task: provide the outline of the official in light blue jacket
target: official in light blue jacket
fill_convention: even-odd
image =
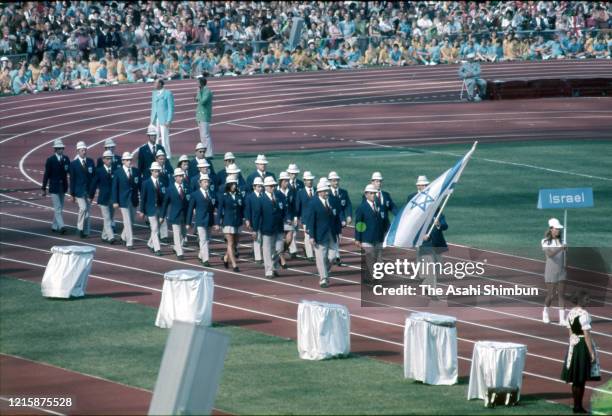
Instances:
[[[164,80],[158,79],[155,85],[155,89],[152,94],[152,100],[150,122],[153,125],[157,126],[158,138],[157,136],[158,143],[161,143],[165,150],[168,158],[171,158],[171,149],[169,141],[169,127],[173,120],[175,108],[174,107],[174,98],[172,92],[164,88]]]

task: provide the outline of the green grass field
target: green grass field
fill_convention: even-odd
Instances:
[[[446,234],[451,242],[485,249],[498,250],[541,258],[539,244],[551,215],[563,219],[563,210],[538,210],[536,206],[539,188],[593,187],[595,208],[569,210],[568,214],[569,234],[568,243],[573,246],[594,247],[612,247],[612,228],[608,219],[612,196],[612,141],[583,140],[564,141],[548,141],[493,143],[480,143],[445,211],[450,228]],[[470,149],[470,144],[452,145],[344,150],[278,152],[268,153],[269,169],[277,174],[291,162],[297,163],[301,170],[311,170],[318,177],[335,169],[342,178],[341,186],[349,190],[354,207],[360,201],[363,188],[369,181],[372,171],[381,171],[385,178],[384,189],[388,190],[398,205],[405,204],[407,195],[415,191],[415,178],[423,173],[432,180],[449,168]],[[254,170],[255,154],[239,154],[237,161],[245,177]],[[222,169],[222,154],[215,158],[216,169]]]
[[[612,415],[612,395],[608,395],[601,393],[596,392],[593,396],[592,401],[592,411],[594,414],[607,415]],[[607,390],[612,391],[612,379],[603,387]]]
[[[299,360],[295,342],[236,327],[219,327],[230,336],[231,342],[216,403],[216,408],[238,414],[491,414],[492,410],[485,409],[481,400],[466,401],[467,385],[465,380],[454,386],[428,386],[403,379],[402,366],[357,356],[345,359],[316,362]],[[0,351],[109,379],[145,389],[153,389],[168,332],[154,327],[156,309],[103,297],[93,297],[69,301],[43,299],[38,284],[2,277],[0,281],[0,291],[3,295],[0,304]],[[551,403],[533,396],[523,395],[519,406],[512,408],[500,407],[494,410],[495,414],[570,414],[570,407]]]

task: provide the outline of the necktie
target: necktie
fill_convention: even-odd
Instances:
[[[156,193],[157,205],[161,205],[161,196],[160,192],[159,183],[156,179],[154,182],[154,185]]]
[[[331,215],[331,210],[329,204],[327,200],[326,199],[324,205],[329,215],[330,213]]]
[[[179,195],[182,200],[184,198],[184,194],[182,186],[179,186]]]
[[[110,167],[107,167],[106,170],[108,175],[112,174],[111,173],[111,171]]]
[[[308,198],[311,198],[312,197],[312,193],[310,187],[307,191],[308,195]]]
[[[82,168],[85,170],[87,170],[85,159],[81,159]]]
[[[274,195],[275,194],[271,194],[271,198],[273,206],[274,207],[276,207],[276,201]]]
[[[131,179],[131,175],[129,167],[127,170],[126,168],[126,174],[129,182]]]

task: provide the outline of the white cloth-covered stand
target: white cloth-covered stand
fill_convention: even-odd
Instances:
[[[52,255],[47,265],[41,284],[42,295],[45,297],[57,298],[84,297],[88,279],[96,249],[90,246],[53,246],[50,251]]]
[[[522,384],[522,378],[527,350],[526,346],[522,344],[501,342],[485,341],[479,341],[474,345],[468,392],[468,400],[476,398],[485,399],[488,388],[518,388],[520,397],[520,391]]]
[[[404,377],[420,381],[427,384],[438,385],[452,385],[457,383],[458,375],[456,318],[449,316],[426,313],[413,313],[405,320],[404,341]]]
[[[214,288],[213,273],[202,271],[182,269],[183,270],[176,270],[165,273],[162,294],[155,325],[161,328],[171,328],[174,320],[194,323],[200,325],[210,326],[212,321],[212,311]]]
[[[310,360],[320,360],[342,356],[347,356],[350,352],[350,315],[346,306],[312,301],[303,301],[299,304],[297,321],[298,343],[298,350],[300,358]]]

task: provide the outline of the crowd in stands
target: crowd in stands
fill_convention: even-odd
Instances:
[[[572,58],[610,58],[612,45],[612,8],[610,2],[564,1],[503,1],[481,2],[435,1],[418,2],[366,1],[325,2],[321,1],[254,2],[240,1],[164,1],[112,2],[90,1],[48,1],[46,2],[0,3],[1,55],[0,94],[18,94],[128,82],[149,82],[159,78],[175,79],[288,71],[327,70],[373,66],[428,65],[457,63],[471,53],[482,62]],[[304,23],[300,37],[292,37],[293,18],[302,18]]]

